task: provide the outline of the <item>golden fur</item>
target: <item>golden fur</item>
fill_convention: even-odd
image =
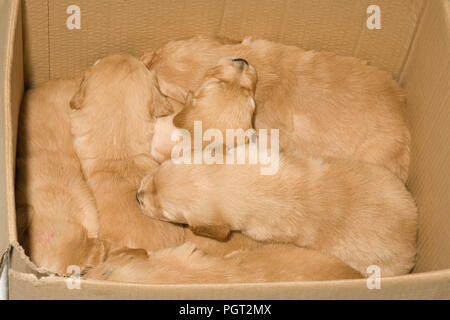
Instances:
[[[390,75],[355,58],[339,56],[331,53],[308,51],[298,48],[264,40],[245,39],[242,43],[231,44],[200,37],[171,42],[159,49],[150,60],[151,69],[156,71],[161,91],[173,99],[183,102],[188,91],[198,87],[205,72],[222,57],[233,56],[244,58],[258,70],[258,85],[256,89],[256,98],[255,129],[270,128],[280,129],[280,147],[291,154],[305,155],[319,157],[336,157],[364,161],[386,167],[405,182],[408,175],[410,134],[405,117],[405,104],[402,90]]]
[[[414,265],[416,248],[417,212],[413,199],[401,181],[386,169],[362,162],[330,158],[325,160],[308,158],[298,158],[281,154],[278,174],[270,175],[260,175],[261,165],[242,164],[236,165],[177,165],[170,161],[165,161],[155,173],[144,178],[139,191],[141,195],[141,208],[146,215],[161,220],[187,224],[201,234],[220,239],[225,239],[230,230],[240,231],[256,240],[290,243],[320,251],[338,258],[363,274],[369,265],[379,265],[383,277],[408,273]]]
[[[243,283],[293,281],[313,281],[362,278],[360,274],[337,259],[333,257],[326,256],[315,251],[287,245],[269,245],[256,249],[235,252],[225,257],[211,257],[198,250],[194,244],[186,243],[181,246],[170,249],[165,249],[149,254],[144,250],[119,250],[111,254],[106,261],[96,268],[89,271],[83,278],[126,282],[160,284],[224,283]]]
[[[252,129],[252,119],[255,108],[254,96],[256,87],[257,77],[256,71],[253,66],[240,61],[236,62],[230,58],[222,58],[218,64],[207,71],[199,87],[194,94],[188,93],[185,106],[174,118],[174,125],[179,128],[183,128],[188,130],[193,135],[194,120],[201,120],[203,131],[211,128],[221,130],[225,137],[225,129],[231,129],[240,128],[244,130]]]
[[[16,177],[16,194],[18,233],[20,242],[31,259],[35,264],[50,271],[65,274],[69,265],[78,265],[83,269],[94,266],[101,262],[106,252],[106,244],[96,239],[98,232],[98,218],[94,198],[82,174],[80,164],[73,148],[69,112],[69,101],[78,88],[78,81],[51,81],[39,88],[28,91],[23,100],[20,117]]]
[[[152,156],[160,162],[170,159],[172,149],[175,144],[171,139],[173,130],[179,128],[188,130],[193,138],[193,121],[202,121],[202,131],[212,128],[220,130],[225,138],[225,130],[241,128],[245,131],[252,128],[252,118],[255,107],[254,96],[257,79],[256,71],[251,65],[247,65],[241,61],[233,62],[231,58],[224,58],[219,60],[218,64],[207,70],[200,84],[195,93],[189,93],[182,108],[175,114],[157,119],[152,142]],[[232,233],[225,239],[219,242],[215,240],[193,234],[189,229],[185,229],[185,241],[193,242],[206,253],[212,255],[225,255],[236,250],[252,248],[259,246],[257,242],[239,233]],[[145,63],[149,64],[154,55],[142,58]]]
[[[152,250],[178,245],[183,242],[184,234],[182,227],[150,219],[142,215],[136,200],[136,192],[143,176],[154,171],[159,166],[150,155],[150,149],[155,117],[169,114],[172,110],[171,106],[158,90],[155,77],[142,62],[130,56],[114,55],[100,60],[86,72],[79,89],[70,102],[72,110],[71,119],[75,150],[81,162],[83,172],[96,199],[100,222],[99,237],[110,240],[114,247],[142,248]]]
[[[241,129],[245,131],[253,128],[252,120],[255,107],[254,96],[257,78],[255,68],[240,59],[222,58],[218,64],[207,71],[195,93],[189,92],[182,110],[176,114],[157,119],[152,144],[152,154],[160,163],[170,158],[172,149],[176,142],[171,140],[172,132],[178,128],[188,130],[192,138],[194,137],[194,121],[201,121],[203,133],[209,129],[216,129],[222,132],[224,138],[226,134],[226,129]]]
[[[331,255],[337,257],[365,275],[368,264],[380,265],[383,276],[403,274],[413,266],[415,251],[416,209],[409,195],[400,183],[385,170],[353,161],[294,159],[290,155],[329,156],[359,160],[383,166],[406,181],[409,163],[409,133],[404,116],[404,102],[400,88],[388,75],[353,58],[346,58],[327,53],[315,53],[267,41],[247,39],[237,44],[196,38],[170,43],[154,54],[145,55],[142,63],[128,56],[113,56],[101,60],[87,72],[81,85],[71,82],[56,82],[37,90],[24,103],[23,129],[28,151],[19,143],[17,186],[19,237],[34,262],[53,271],[63,273],[68,264],[78,264],[84,269],[98,265],[103,260],[111,240],[114,248],[125,246],[147,250],[123,249],[112,253],[105,262],[87,274],[88,278],[149,283],[254,282],[344,279],[360,277],[358,273]],[[257,67],[260,78],[256,92],[255,128],[280,128],[281,146],[289,156],[282,156],[280,172],[272,177],[258,175],[259,166],[209,166],[183,166],[174,168],[169,162],[153,175],[159,166],[149,154],[156,118],[178,112],[167,122],[192,131],[192,120],[203,120],[203,128],[251,127],[251,117],[224,117],[225,122],[217,124],[219,110],[238,101],[243,95],[211,93],[211,83],[223,69],[210,69],[223,56],[244,58]],[[72,126],[76,151],[81,160],[83,171],[97,201],[98,212],[71,145],[67,114],[39,112],[32,116],[26,105],[67,105],[72,94]],[[146,218],[140,213],[135,197],[142,176],[151,173],[142,183],[143,210],[148,215],[160,219],[189,224],[195,233],[217,238],[223,242],[195,235],[185,228]],[[323,253],[288,245],[262,245],[242,234],[231,230],[238,230],[258,240],[293,243],[318,250]],[[184,239],[196,243],[203,251],[190,244],[149,254],[145,251],[179,245]],[[239,83],[253,103],[255,80],[245,84]],[[225,257],[213,257],[203,254],[224,255],[237,249],[245,249]],[[66,126],[61,135],[53,126]],[[161,93],[174,99],[171,106]],[[231,84],[218,76],[225,87]],[[198,88],[194,95],[188,92]]]

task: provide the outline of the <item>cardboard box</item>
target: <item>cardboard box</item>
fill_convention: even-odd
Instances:
[[[100,298],[195,299],[306,299],[329,298],[400,299],[407,298],[450,299],[450,25],[450,6],[448,0],[314,0],[289,0],[271,1],[249,0],[129,0],[0,0],[0,95],[1,107],[0,126],[3,137],[0,141],[0,248],[2,267],[9,256],[9,298],[14,299],[96,299]],[[123,52],[138,56],[147,49],[154,49],[168,41],[200,34],[226,36],[237,40],[249,35],[295,45],[308,49],[324,50],[359,57],[390,73],[406,88],[408,113],[412,132],[412,162],[408,186],[417,201],[420,217],[417,264],[412,274],[381,279],[381,290],[368,290],[365,279],[339,281],[250,284],[178,285],[144,285],[94,281],[81,281],[81,289],[68,289],[65,278],[51,276],[31,263],[17,242],[14,195],[14,175],[16,140],[19,109],[24,89],[35,87],[50,79],[75,77],[100,57],[113,53]],[[377,5],[380,10],[381,29],[367,28],[377,21],[370,17],[377,12],[369,5]],[[80,30],[75,19],[79,8]]]

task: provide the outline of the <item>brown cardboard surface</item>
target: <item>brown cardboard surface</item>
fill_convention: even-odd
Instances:
[[[14,184],[15,147],[19,108],[23,90],[22,47],[22,35],[20,2],[16,1],[1,0],[0,3],[0,40],[2,44],[0,51],[0,87],[0,103],[1,107],[0,122],[0,127],[3,131],[1,135],[0,148],[0,255],[4,253],[12,239],[16,239],[15,217]],[[9,213],[10,217],[5,213]]]
[[[309,49],[332,51],[345,55],[353,55],[369,61],[373,64],[398,76],[401,70],[417,25],[424,0],[379,0],[375,3],[380,6],[382,22],[380,31],[366,29],[367,8],[372,2],[368,0],[313,0],[297,0],[261,1],[255,0],[193,0],[189,1],[171,0],[167,1],[151,0],[93,0],[24,0],[25,75],[27,87],[33,87],[49,79],[74,77],[99,58],[112,53],[123,52],[138,56],[150,48],[156,48],[168,41],[198,35],[218,35],[238,39],[249,35],[297,45]],[[74,4],[81,8],[81,30],[70,30],[66,27],[67,7]]]
[[[0,0],[0,76],[0,127],[6,138],[0,140],[0,253],[13,243],[10,276],[10,296],[14,299],[69,298],[85,299],[108,298],[188,298],[192,299],[211,298],[273,299],[354,298],[382,299],[423,298],[450,299],[450,145],[449,91],[450,79],[450,13],[448,0],[378,0],[374,3],[367,0],[317,0],[313,2],[304,0],[255,1],[215,0],[170,1],[146,0],[76,0]],[[68,78],[78,74],[98,58],[113,52],[124,52],[138,56],[148,48],[155,48],[168,41],[191,36],[196,34],[219,35],[238,39],[248,35],[276,40],[310,49],[334,51],[338,53],[357,56],[399,77],[406,90],[413,139],[411,175],[408,185],[417,201],[420,218],[418,263],[412,275],[382,279],[382,290],[368,290],[365,280],[315,282],[224,285],[142,285],[95,281],[82,281],[82,290],[68,290],[64,278],[48,277],[46,272],[30,263],[17,244],[14,203],[14,155],[18,113],[24,84],[22,65],[23,60],[26,87],[36,86],[51,78]],[[382,30],[369,30],[365,27],[366,9],[369,4],[379,4],[382,11]],[[82,11],[81,30],[67,30],[66,25],[66,7],[73,4],[79,5]]]
[[[80,289],[68,289],[65,278],[51,276],[38,278],[33,274],[28,274],[10,270],[10,299],[17,299],[247,299],[377,299],[450,299],[450,293],[450,271],[412,275],[383,279],[379,290],[369,290],[366,285],[366,280],[354,280],[311,282],[297,282],[245,284],[171,285],[152,285],[130,284],[103,281],[81,280]]]
[[[226,1],[224,16],[221,31],[221,35],[237,39],[250,35],[256,38],[264,38],[298,46],[308,49],[330,51],[343,55],[351,55],[366,60],[382,69],[391,72],[396,77],[401,70],[403,62],[414,34],[424,0],[379,0],[375,1],[365,0],[317,0],[313,1],[303,0],[264,1],[254,0],[244,1],[236,0]],[[369,15],[366,11],[371,4],[377,4],[381,10],[381,30],[369,30],[366,26],[366,21]]]
[[[2,62],[7,60],[8,48],[7,44],[11,26],[10,17],[13,14],[11,5],[12,4],[5,0],[0,1],[0,42],[2,45],[0,48],[0,57]],[[6,204],[6,175],[5,152],[5,139],[0,139],[0,212],[7,213]],[[8,230],[8,215],[0,213],[0,263],[2,259],[2,255],[6,252],[9,245]],[[7,80],[7,63],[0,63],[0,105],[2,110],[4,110],[7,100],[6,86]],[[0,115],[0,128],[5,128],[5,116],[3,111]],[[2,269],[2,265],[0,265],[0,269]],[[0,135],[3,137],[4,133]]]
[[[33,265],[17,243],[13,243],[13,248],[11,257],[10,282],[10,299],[17,299],[450,299],[450,270],[402,276],[382,279],[380,290],[367,289],[367,279],[314,282],[293,282],[252,284],[164,285],[146,285],[114,282],[108,281],[81,280],[80,289],[68,289],[66,278],[49,275],[44,270]]]
[[[401,79],[406,91],[408,103],[408,114],[412,129],[411,174],[408,185],[416,200],[419,210],[419,245],[418,258],[415,272],[420,272],[450,268],[450,110],[450,6],[448,1],[428,1],[419,29]]]
[[[49,79],[49,48],[48,25],[48,5],[47,0],[27,0],[22,1],[23,25],[24,57],[25,87],[33,87],[37,85],[37,83],[43,83]]]
[[[25,50],[25,66],[32,68],[26,72],[26,86],[35,86],[44,82],[49,79],[62,78],[70,78],[78,74],[101,57],[114,53],[123,52],[138,56],[150,48],[156,48],[171,39],[177,39],[191,36],[196,34],[213,35],[218,32],[222,15],[223,1],[217,0],[195,0],[187,1],[171,0],[167,1],[151,0],[131,0],[127,1],[115,0],[102,0],[98,1],[82,0],[75,1],[67,0],[25,0],[25,38],[31,40]],[[77,4],[81,10],[81,29],[69,30],[66,26],[66,21],[69,16],[66,12],[67,6]]]

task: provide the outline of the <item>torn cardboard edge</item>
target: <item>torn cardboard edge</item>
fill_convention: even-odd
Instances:
[[[36,264],[32,262],[30,258],[25,252],[24,248],[15,240],[10,247],[10,265],[11,269],[18,271],[25,272],[32,274],[39,279],[43,277],[55,276],[59,277],[64,278],[64,276],[46,269],[42,267],[37,266]],[[22,262],[20,263],[23,267],[19,267],[18,261]]]
[[[229,286],[231,287],[269,285],[275,286],[304,285],[319,287],[326,286],[340,287],[349,285],[349,284],[366,287],[368,279],[365,278],[361,279],[334,280],[320,281],[298,281],[272,282],[250,283],[224,283],[204,284],[200,283],[196,284],[150,284],[126,282],[120,282],[105,280],[99,280],[81,279],[82,283],[101,285],[115,285],[119,286],[128,285],[139,287],[163,287],[168,286],[187,287],[219,287]],[[35,286],[51,282],[59,283],[68,279],[68,276],[61,275],[38,266],[32,262],[18,242],[14,242],[10,247],[11,257],[10,269],[9,272],[22,279],[27,280],[32,280]],[[411,273],[405,275],[381,278],[383,282],[391,282],[406,281],[410,279],[418,281],[432,277],[434,277],[447,280],[450,289],[450,269],[415,274]]]
[[[300,281],[270,282],[248,283],[207,283],[185,284],[181,283],[167,284],[159,284],[123,282],[104,280],[81,279],[82,282],[88,284],[119,286],[152,287],[164,287],[168,286],[173,287],[183,287],[187,288],[192,287],[222,287],[257,286],[280,286],[301,285],[310,287],[313,286],[321,287],[347,285],[360,285],[366,288],[367,279],[328,280],[324,281]],[[28,280],[28,279],[32,280],[35,285],[39,285],[51,282],[57,282],[66,281],[69,277],[50,274],[38,276],[33,273],[26,273],[10,269],[9,272],[17,277]],[[409,278],[413,278],[418,281],[423,280],[428,280],[430,277],[435,278],[439,278],[446,275],[450,276],[450,271],[444,270],[446,271],[433,271],[419,274],[421,276],[416,276],[416,274],[409,274],[401,276],[381,278],[383,282],[407,281]]]
[[[95,280],[80,280],[79,286],[71,289],[72,279],[50,276],[38,279],[35,275],[9,270],[10,285],[10,298],[31,299],[167,299],[289,299],[422,299],[449,299],[449,283],[448,279],[450,272],[443,276],[440,272],[427,273],[418,277],[414,276],[406,276],[399,278],[387,278],[382,280],[380,290],[369,290],[364,280],[347,280],[308,282],[292,282],[232,284],[142,284]],[[414,277],[416,281],[411,281],[410,277]]]

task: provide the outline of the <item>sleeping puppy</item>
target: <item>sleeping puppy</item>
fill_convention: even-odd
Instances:
[[[331,53],[306,51],[294,46],[289,46],[265,40],[253,40],[249,38],[238,44],[229,44],[206,38],[197,37],[192,39],[171,42],[159,49],[155,55],[150,54],[148,60],[152,70],[156,71],[161,91],[173,99],[184,103],[188,90],[193,90],[199,86],[206,71],[215,64],[220,57],[231,56],[241,57],[252,63],[258,72],[258,84],[255,97],[257,107],[254,117],[254,129],[280,129],[280,148],[291,154],[304,156],[344,158],[372,163],[387,168],[405,182],[408,175],[410,136],[405,115],[405,100],[402,90],[389,74],[352,57],[343,57]]]
[[[315,251],[288,245],[268,245],[255,249],[235,252],[225,257],[214,257],[206,255],[192,244],[186,243],[181,246],[148,253],[144,250],[119,250],[110,254],[105,262],[88,272],[83,278],[90,279],[153,284],[182,284],[205,283],[242,283],[296,281],[315,281],[362,278],[361,274],[334,257],[327,256]],[[261,265],[261,257],[265,258]]]
[[[226,129],[242,129],[246,131],[252,128],[252,118],[255,108],[254,95],[257,79],[256,71],[253,66],[243,59],[235,58],[222,58],[217,65],[207,70],[201,83],[195,93],[189,93],[185,103],[175,115],[157,118],[152,143],[152,156],[160,163],[170,159],[173,148],[177,142],[171,140],[174,130],[185,129],[194,137],[194,121],[201,121],[203,133],[209,129],[216,129],[221,131],[222,135],[226,137]],[[222,256],[236,250],[253,248],[261,245],[255,241],[239,233],[232,233],[227,238],[219,242],[215,240],[193,234],[190,229],[185,229],[185,239],[195,244],[208,254]],[[239,141],[233,140],[228,147],[234,147]],[[142,60],[147,63],[148,57],[143,57]]]
[[[161,163],[166,160],[170,159],[172,150],[176,143],[171,139],[174,132],[178,128],[187,130],[194,138],[194,121],[201,122],[202,133],[209,129],[221,130],[222,136],[226,137],[226,129],[242,129],[246,131],[253,128],[252,119],[255,108],[254,96],[257,79],[256,70],[246,60],[238,58],[222,58],[217,65],[206,71],[202,81],[195,93],[189,92],[182,110],[176,114],[159,118],[156,123],[152,144],[152,156]],[[234,147],[235,140],[227,147]],[[206,146],[204,142],[202,148]]]
[[[154,250],[177,245],[183,242],[184,235],[182,227],[146,218],[141,214],[136,198],[136,191],[143,176],[157,169],[158,165],[150,155],[150,147],[155,117],[169,114],[172,110],[170,105],[158,90],[155,75],[140,61],[130,56],[114,55],[100,60],[84,74],[84,78],[77,92],[70,101],[72,130],[75,150],[81,162],[83,172],[96,200],[99,214],[99,237],[110,240],[113,247],[143,248],[149,250]]]
[[[142,210],[147,216],[166,221],[187,224],[198,233],[220,239],[226,238],[230,229],[240,231],[256,240],[294,244],[317,250],[336,257],[364,275],[370,265],[379,265],[383,276],[401,275],[407,273],[414,266],[416,248],[417,212],[413,199],[401,181],[389,171],[381,167],[361,162],[330,158],[325,160],[308,158],[296,158],[280,153],[279,170],[275,175],[260,175],[261,164],[216,165],[177,165],[170,161],[164,162],[159,170],[143,179],[138,195]]]
[[[32,261],[38,266],[60,274],[66,274],[68,265],[78,265],[83,270],[96,265],[104,259],[108,244],[97,239],[98,231],[98,216],[94,198],[83,176],[80,164],[73,148],[69,112],[69,101],[78,88],[78,82],[74,80],[48,81],[41,87],[27,91],[22,104],[18,134],[18,144],[16,170],[16,195],[18,234],[19,241]]]

